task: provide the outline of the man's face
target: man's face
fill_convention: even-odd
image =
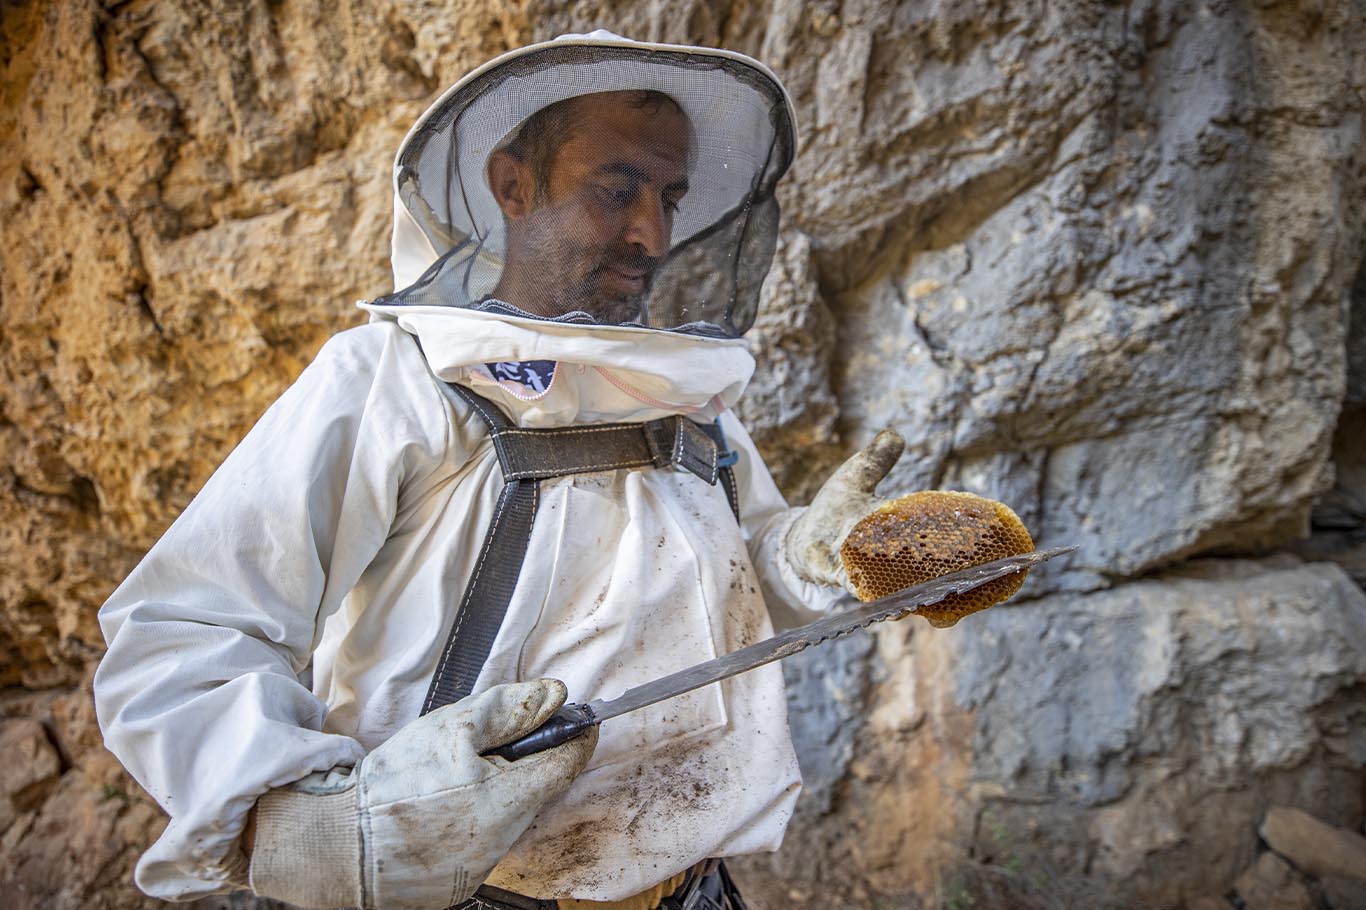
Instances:
[[[668,100],[641,104],[639,92],[616,92],[584,96],[573,100],[567,137],[555,150],[542,177],[528,203],[507,205],[494,185],[508,219],[506,277],[516,276],[515,291],[525,299],[508,301],[543,316],[583,309],[601,323],[616,324],[644,320],[644,304],[660,261],[669,250],[674,214],[688,187],[689,124],[685,115]],[[491,175],[497,184],[497,168],[491,167]]]

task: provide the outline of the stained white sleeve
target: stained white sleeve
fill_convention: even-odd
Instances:
[[[390,323],[364,326],[336,335],[235,449],[179,518],[99,611],[108,648],[93,683],[97,710],[107,746],[170,816],[169,826],[138,863],[135,880],[147,894],[182,901],[241,886],[240,834],[247,812],[260,794],[319,770],[358,763],[364,752],[355,739],[322,731],[327,708],[301,681],[326,619],[339,605],[386,538],[403,483],[453,457],[450,412],[411,338]]]
[[[812,621],[850,597],[843,589],[813,583],[799,577],[787,558],[784,544],[791,525],[806,508],[789,508],[750,437],[733,413],[727,410],[720,419],[728,444],[740,455],[734,469],[740,505],[742,529],[775,629],[789,628]]]

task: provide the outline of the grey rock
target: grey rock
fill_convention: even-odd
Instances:
[[[781,234],[771,270],[764,284],[756,323],[746,337],[757,359],[756,374],[735,410],[770,466],[779,485],[791,499],[807,501],[839,460],[838,406],[831,388],[829,371],[835,352],[834,323],[817,284],[809,239],[798,232]]]
[[[1059,821],[1055,831],[1040,827],[1039,843],[1058,841],[1093,868],[1150,899],[1174,899],[1181,889],[1227,885],[1251,858],[1259,816],[1279,794],[1294,794],[1293,802],[1343,824],[1359,820],[1363,809],[1358,777],[1366,741],[1366,706],[1358,696],[1366,682],[1366,597],[1336,566],[1280,560],[1193,563],[1182,571],[1091,595],[1048,598],[1036,604],[990,611],[957,639],[956,697],[975,719],[974,778],[996,795],[983,802],[984,813],[1016,828],[1022,816]],[[1060,825],[1063,818],[1081,827],[1075,835]]]
[[[1319,739],[1316,712],[1332,695],[1355,681],[1366,681],[1366,601],[1335,566],[1230,561],[1197,563],[1158,580],[1131,583],[1102,596],[1068,597],[990,611],[961,637],[954,691],[961,705],[976,715],[978,773],[1009,781],[1016,797],[1062,797],[1093,806],[1111,802],[1129,792],[1134,758],[1185,756],[1187,767],[1212,781],[1224,775],[1293,767],[1310,755]]]
[[[942,867],[963,856],[1075,875],[1104,892],[1147,906],[1177,906],[1188,894],[1224,894],[1257,857],[1257,825],[1274,804],[1299,805],[1336,825],[1359,825],[1365,808],[1360,783],[1366,744],[1366,595],[1334,564],[1305,564],[1285,556],[1266,560],[1202,560],[1164,575],[1097,592],[1052,595],[969,617],[950,630],[915,629],[901,658],[885,631],[872,661],[863,733],[833,802],[810,803],[790,833],[785,855],[764,868],[746,867],[755,883],[778,880],[791,887],[813,885],[801,859],[820,849],[829,858],[818,874],[828,883],[880,881],[882,896],[899,893],[879,849],[865,846],[845,859],[828,845],[835,830],[869,836],[882,804],[919,826],[879,831],[881,837],[902,838],[901,872],[904,891],[914,891],[912,866],[930,856]],[[897,690],[876,685],[877,674],[895,672],[898,660],[909,662],[914,678]],[[811,701],[806,695],[792,712],[797,731],[832,730],[830,719],[804,727]],[[890,735],[879,717],[904,717],[901,736]],[[838,711],[856,719],[860,706],[843,704]],[[821,748],[801,736],[798,749]]]
[[[822,283],[842,332],[833,379],[850,451],[884,423],[895,423],[912,447],[890,483],[900,491],[943,485],[994,496],[1037,516],[1041,542],[1083,544],[1068,568],[1046,567],[1035,591],[1093,589],[1203,552],[1257,552],[1305,534],[1312,502],[1331,484],[1328,451],[1346,370],[1344,301],[1361,257],[1361,217],[1337,199],[1316,207],[1299,194],[1307,182],[1346,180],[1361,192],[1358,102],[1345,87],[1361,77],[1350,50],[1361,37],[1350,4],[1332,6],[1324,19],[1348,30],[1316,37],[1276,12],[1234,5],[1064,4],[1007,12],[1003,4],[975,3],[946,8],[868,7],[843,12],[832,26],[831,55],[809,59],[788,51],[799,39],[822,40],[814,15],[769,43],[800,101],[816,110],[786,209],[812,241]],[[1294,72],[1290,132],[1266,100]],[[1292,143],[1310,143],[1324,155],[1294,154]],[[1338,229],[1315,235],[1323,212]]]
[[[1310,536],[1294,543],[1288,550],[1308,561],[1330,561],[1340,566],[1349,573],[1359,586],[1366,590],[1366,527],[1349,530],[1314,530]]]
[[[848,772],[862,724],[858,709],[866,699],[871,669],[869,659],[874,641],[870,635],[855,634],[797,654],[783,662],[784,679],[787,686],[790,727],[798,747],[798,756],[803,778],[803,812],[814,818],[830,811],[837,791]]]

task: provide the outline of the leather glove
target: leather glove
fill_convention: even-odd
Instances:
[[[543,805],[562,794],[589,759],[596,745],[596,729],[570,742],[513,762],[479,754],[518,738],[544,723],[565,702],[566,688],[559,680],[539,680],[498,686],[415,719],[364,758],[356,768],[315,773],[291,785],[266,792],[258,801],[248,882],[255,894],[307,907],[359,906],[371,910],[440,910],[467,899],[523,833]]]
[[[805,512],[792,523],[785,542],[785,554],[796,573],[807,581],[844,588],[854,594],[838,551],[855,524],[878,507],[882,500],[874,496],[875,487],[885,478],[902,454],[905,444],[901,436],[890,427],[882,430],[869,446],[858,452],[837,469],[820,489]]]

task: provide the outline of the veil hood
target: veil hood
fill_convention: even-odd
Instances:
[[[507,238],[505,219],[488,180],[489,156],[521,131],[535,112],[574,97],[624,89],[665,93],[688,118],[692,137],[687,190],[672,218],[667,254],[660,260],[642,300],[638,325],[702,335],[738,337],[751,326],[776,242],[779,212],[773,189],[795,155],[795,114],[790,96],[772,71],[749,56],[726,50],[635,41],[602,31],[564,36],[509,52],[475,69],[446,91],[420,116],[399,147],[393,166],[394,212],[391,258],[396,292],[376,303],[387,305],[475,307],[488,300],[504,270]],[[575,123],[580,132],[594,126]]]

